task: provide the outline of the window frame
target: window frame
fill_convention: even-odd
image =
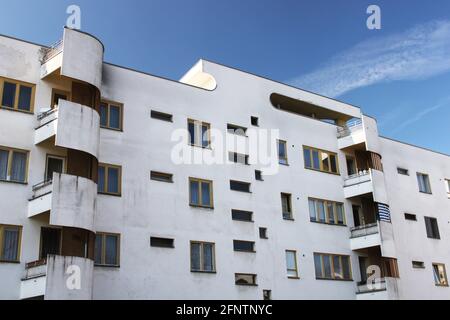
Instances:
[[[95,237],[100,236],[102,237],[102,248],[101,263],[99,264],[95,262],[95,252],[96,254],[95,245],[96,239],[94,239],[94,266],[101,267],[114,267],[119,268],[120,266],[120,262],[121,240],[121,234],[116,233],[104,232],[96,232]],[[106,255],[106,237],[108,236],[112,236],[116,237],[117,241],[116,260],[117,264],[112,265],[106,264],[105,265]]]
[[[255,241],[241,240],[233,240],[233,251],[236,252],[252,253],[256,253],[255,246],[256,245]],[[251,250],[241,249],[236,249],[236,244],[238,243],[242,243],[251,244],[252,246]]]
[[[268,228],[266,227],[259,227],[259,238],[264,240],[268,240],[269,239],[268,234]]]
[[[211,209],[214,209],[213,186],[213,181],[211,180],[201,179],[199,178],[189,177],[188,183],[189,193],[189,205],[192,207]],[[202,183],[207,183],[209,184],[209,188],[210,204],[208,205],[204,205],[202,199],[203,201],[202,188]],[[198,183],[198,196],[199,202],[198,204],[192,203],[192,197],[191,182],[195,182]]]
[[[282,213],[283,220],[294,221],[293,211],[292,202],[292,194],[288,193],[282,192],[280,196]],[[289,210],[288,212],[284,212],[283,209],[283,197],[286,196],[287,198],[287,203]],[[285,213],[289,213],[289,217],[285,217]]]
[[[251,188],[251,183],[237,180],[230,179],[230,190],[233,191],[245,193],[252,193]],[[232,183],[238,183],[236,184],[244,186],[242,185],[248,186],[248,190],[241,190],[233,189]]]
[[[285,250],[286,269],[287,273],[287,277],[290,279],[300,279],[299,274],[297,256],[297,251],[295,250]],[[288,253],[292,254],[294,255],[295,269],[291,269],[289,268],[287,259],[288,257]],[[289,275],[289,272],[295,272],[295,276],[293,276]]]
[[[0,76],[0,109],[8,110],[30,114],[34,114],[36,84],[26,82],[18,80],[8,78]],[[14,104],[13,108],[8,107],[2,105],[3,100],[4,82],[15,84],[16,88],[15,89]],[[18,104],[20,95],[20,90],[21,86],[27,87],[31,88],[30,106],[30,110],[22,110],[18,108]]]
[[[0,264],[3,263],[12,263],[16,264],[20,263],[21,259],[21,250],[22,238],[23,226],[17,225],[4,224],[0,224]],[[17,228],[18,232],[18,236],[17,255],[17,259],[13,261],[14,260],[6,260],[2,259],[4,252],[4,247],[3,249],[4,241],[4,229],[7,228]]]
[[[120,197],[121,197],[122,193],[122,166],[105,163],[98,163],[98,170],[99,172],[100,167],[103,167],[105,176],[104,177],[104,190],[100,191],[98,191],[98,194],[115,196]],[[109,168],[116,169],[118,169],[118,192],[116,193],[112,192],[108,192],[108,174]],[[98,172],[98,177],[99,179],[100,175]]]
[[[400,175],[409,176],[409,170],[401,167],[397,167],[397,173]]]
[[[14,148],[3,146],[0,145],[0,150],[8,152],[6,179],[0,179],[0,182],[6,182],[11,183],[24,184],[24,185],[28,184],[29,166],[30,151],[21,149]],[[19,153],[25,154],[26,156],[25,173],[25,177],[24,181],[19,181],[11,180],[13,158],[14,152]]]
[[[106,104],[107,108],[106,118],[108,124],[104,125],[103,126],[100,122],[100,128],[116,131],[121,132],[123,132],[123,121],[124,109],[124,105],[125,104],[109,100],[103,99],[102,99],[100,103],[101,104]],[[119,117],[119,128],[115,128],[110,126],[110,114],[111,106],[118,107],[120,112]]]
[[[432,193],[432,191],[430,177],[428,174],[420,172],[418,172],[416,173],[419,190],[420,193],[425,194],[431,195]],[[428,190],[422,191],[421,188],[420,183],[419,179],[421,179],[418,177],[426,177],[426,189]]]
[[[166,122],[170,122],[173,123],[173,116],[174,115],[170,114],[155,110],[151,110],[150,114],[150,118],[153,119],[162,121]]]
[[[337,153],[325,150],[304,145],[302,151],[303,149],[304,165],[305,169],[336,175],[341,175],[340,173],[339,158]],[[325,170],[323,166],[322,154],[326,154],[328,157],[328,164],[329,170]],[[313,154],[314,152],[318,152],[319,162],[319,169],[314,168],[314,158]],[[305,156],[305,150],[309,150],[309,152],[311,167],[307,167],[307,162]],[[336,172],[332,171],[332,164],[331,159],[332,155],[335,158]]]
[[[150,247],[157,248],[174,249],[175,247],[175,239],[173,238],[165,238],[157,236],[150,236]],[[169,241],[172,243],[169,245],[157,245],[153,243],[153,240],[160,240],[165,241]]]
[[[320,256],[321,268],[321,274],[322,276],[315,275],[317,280],[343,281],[353,281],[353,273],[351,260],[351,256],[349,255],[334,254],[326,253],[314,252],[313,255],[315,273],[316,271],[315,256],[318,255]],[[335,276],[334,263],[334,259],[335,257],[339,257],[340,264],[342,268],[342,273],[343,279],[337,278]],[[325,276],[324,256],[329,256],[330,258],[330,266],[331,276],[330,278],[326,277]],[[347,280],[345,277],[343,267],[343,258],[347,258],[348,259],[349,271],[349,277]]]
[[[187,118],[188,132],[188,145],[204,149],[212,149],[211,144],[211,124],[209,123],[189,118],[188,120]],[[207,137],[206,143],[207,141],[207,146],[203,146],[203,126],[207,127]],[[193,137],[194,142],[192,143],[191,141],[192,137],[190,136],[189,127],[190,124],[193,124],[194,128],[194,139]]]
[[[150,170],[150,180],[160,182],[170,183],[174,183],[173,176],[173,174],[169,173],[162,172],[160,171],[156,171],[152,170],[151,172]],[[161,178],[159,177],[164,177],[168,179]]]
[[[258,286],[257,281],[257,274],[243,273],[235,273],[235,285],[242,286]],[[253,283],[245,284],[241,283],[237,283],[237,277],[240,276],[251,276],[253,281],[251,282]]]
[[[217,273],[216,262],[216,252],[215,243],[213,242],[201,241],[197,241],[193,240],[195,241],[190,241],[190,247],[189,245],[190,255],[190,269],[191,273],[213,273],[211,274]],[[208,244],[212,246],[212,271],[204,270],[204,244]],[[199,262],[200,270],[195,270],[193,269],[192,260],[192,244],[196,244],[200,245],[200,253],[199,257],[200,261]]]
[[[235,221],[252,223],[254,222],[253,217],[253,212],[251,211],[236,209],[232,209],[231,212],[232,216],[232,220]],[[245,214],[249,215],[250,219],[240,219],[235,217],[236,214]]]
[[[443,270],[445,278],[445,283],[436,283],[436,280],[435,282],[435,286],[442,287],[449,287],[448,279],[446,269],[446,267],[444,263],[437,263],[433,262],[432,265],[433,276],[434,278],[435,267],[443,267]]]
[[[441,240],[441,237],[439,228],[438,219],[434,217],[424,216],[424,219],[427,237],[428,239]],[[430,229],[431,227],[430,231],[427,226],[427,221],[430,221]],[[435,223],[436,230],[435,230],[434,229],[434,221]],[[429,234],[429,230],[431,233],[433,234]],[[438,233],[436,235],[435,231]]]
[[[287,141],[278,139],[277,142],[277,147],[278,163],[281,165],[289,166],[288,154]],[[286,157],[282,158],[280,156],[280,146],[284,144],[285,156]]]
[[[310,219],[310,222],[329,225],[347,227],[347,221],[345,211],[345,207],[344,203],[330,200],[308,197],[308,207]],[[325,222],[320,221],[320,214],[318,206],[319,202],[323,202],[324,206],[325,216]],[[316,220],[311,220],[310,205],[310,201],[314,202],[315,213],[316,215]],[[343,224],[338,223],[338,211],[337,209],[339,205],[342,207]],[[333,206],[333,211],[334,219],[335,223],[330,222],[330,217],[329,206],[331,203]]]

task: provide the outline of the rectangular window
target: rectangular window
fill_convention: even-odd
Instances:
[[[314,258],[316,277],[317,279],[336,280],[352,280],[350,256],[329,254],[318,253],[314,253]]]
[[[292,199],[291,194],[283,193],[281,193],[282,213],[283,219],[288,220],[293,220],[292,204],[291,197]]]
[[[412,267],[416,269],[424,269],[425,267],[424,262],[420,261],[412,261]]]
[[[259,229],[259,233],[260,239],[268,239],[267,228],[261,227]]]
[[[120,264],[120,235],[116,234],[104,233],[97,233],[95,237],[95,265],[100,266],[109,266],[118,267]]]
[[[169,122],[173,122],[173,116],[170,114],[165,113],[153,110],[151,110],[151,118],[155,119]]]
[[[450,179],[445,179],[445,185],[448,197],[450,198]]]
[[[233,241],[233,245],[234,251],[249,252],[255,252],[255,242],[248,241],[234,240]]]
[[[235,284],[238,285],[256,286],[257,285],[256,278],[257,280],[257,275],[255,274],[249,274],[235,273]]]
[[[251,119],[251,125],[254,126],[258,127],[259,125],[259,118],[254,116],[252,116]]]
[[[417,216],[415,214],[405,213],[404,216],[405,216],[405,220],[416,221],[417,221]]]
[[[286,165],[288,164],[287,147],[287,143],[286,141],[278,140],[277,142],[278,148],[278,152],[279,164]]]
[[[22,231],[22,226],[0,225],[0,262],[9,262],[16,263],[20,262],[20,254]]]
[[[120,166],[113,165],[107,164],[99,164],[98,171],[98,193],[105,194],[120,196],[121,194],[121,181],[122,171]]]
[[[339,174],[337,155],[336,153],[331,152],[310,147],[304,146],[303,149],[304,160],[305,164],[305,168],[335,174]]]
[[[262,171],[258,170],[255,170],[255,179],[259,181],[264,181],[262,174]]]
[[[210,148],[211,137],[210,136],[210,124],[195,120],[188,119],[188,128],[190,145],[205,148]]]
[[[403,175],[409,176],[407,175],[409,175],[409,171],[406,169],[402,168],[398,167],[400,168],[397,168],[398,174]]]
[[[227,124],[227,132],[231,134],[234,134],[242,136],[246,136],[246,134],[247,128],[244,127],[231,124]]]
[[[0,87],[1,107],[13,110],[26,112],[31,113],[33,112],[34,105],[35,85],[27,83],[0,77]]]
[[[216,272],[215,263],[215,244],[213,243],[201,242],[191,241],[191,272]]]
[[[200,179],[193,178],[189,178],[190,203],[191,206],[204,207],[209,208],[213,208],[213,186],[212,181]]]
[[[28,159],[28,151],[19,150],[5,147],[0,147],[0,180],[21,183],[27,183]]]
[[[436,287],[437,286],[448,286],[448,282],[446,273],[446,269],[444,264],[437,263],[433,263],[433,273]]]
[[[250,193],[250,188],[251,184],[249,183],[238,181],[230,180],[230,189],[236,191]]]
[[[253,216],[253,212],[240,210],[234,210],[233,208],[232,213],[232,219],[234,220],[248,222],[253,222],[252,218]]]
[[[435,218],[428,217],[424,217],[425,220],[426,230],[428,238],[433,239],[440,239],[440,235],[438,225],[437,219]]]
[[[173,175],[168,173],[164,173],[155,171],[151,171],[151,180],[153,180],[163,182],[172,183],[173,181]]]
[[[123,128],[122,120],[123,118],[123,104],[111,102],[102,101],[100,105],[100,127],[104,128],[121,131]]]
[[[343,203],[326,200],[317,199],[309,198],[309,205],[310,221],[313,222],[325,223],[329,224],[342,225],[342,226],[346,225],[346,222]]]
[[[431,194],[432,193],[430,184],[429,177],[427,174],[417,173],[417,178],[419,187],[419,191],[423,193]]]
[[[297,257],[296,251],[288,250],[286,250],[286,258],[287,274],[289,278],[298,278],[298,274]]]
[[[171,248],[174,248],[174,239],[163,238],[157,237],[151,237],[150,242],[151,247]]]
[[[230,162],[242,164],[247,165],[249,164],[249,156],[247,155],[242,154],[234,152],[229,152],[229,160]]]

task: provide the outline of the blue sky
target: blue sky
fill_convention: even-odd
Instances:
[[[239,0],[130,0],[126,1],[48,0],[33,1],[17,0],[0,0],[0,33],[44,44],[50,44],[60,38],[67,18],[66,9],[69,4],[78,4],[82,11],[82,29],[99,37],[106,46],[105,60],[176,80],[201,57],[337,98],[363,108],[364,113],[377,117],[381,134],[390,137],[450,154],[450,0],[421,1],[417,0],[349,0],[343,1],[321,0]],[[381,6],[382,30],[368,30],[366,26],[366,9],[371,3]]]

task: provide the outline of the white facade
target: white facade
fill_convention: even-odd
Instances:
[[[263,299],[263,290],[270,290],[273,299],[450,299],[450,287],[435,285],[432,263],[441,263],[450,269],[449,228],[450,201],[444,179],[450,179],[450,156],[379,137],[375,120],[362,114],[360,108],[201,59],[179,82],[165,79],[103,62],[103,45],[95,37],[65,28],[62,44],[54,50],[0,35],[0,77],[35,85],[33,112],[27,113],[0,108],[0,147],[29,151],[26,183],[0,182],[0,225],[22,226],[19,262],[0,262],[0,299],[15,299],[35,297],[81,299]],[[227,133],[227,124],[256,129],[251,123],[251,117],[258,117],[258,130],[279,129],[279,139],[286,141],[289,166],[280,165],[277,174],[263,175],[264,181],[255,180],[255,170],[266,171],[262,165],[225,164],[197,165],[172,163],[171,155],[176,143],[170,138],[176,129],[187,129],[188,118],[205,122],[213,129]],[[71,237],[87,237],[80,257],[74,243],[34,265],[29,263],[40,259],[42,247],[41,227],[59,227]],[[86,174],[76,161],[87,158],[93,171],[97,162],[121,167],[121,196],[97,194],[97,177],[91,170]],[[317,279],[313,253],[325,253],[350,257],[352,273],[348,280]],[[119,267],[92,266],[93,233],[120,234]],[[310,222],[309,197],[344,204],[345,226]],[[191,272],[190,241],[215,243],[215,273]],[[305,168],[304,145],[338,155],[339,174],[333,174]],[[214,210],[190,206],[189,178],[200,178],[213,181]],[[121,130],[101,129],[95,94],[100,91],[102,100],[122,104]],[[398,266],[398,272],[383,270],[383,281],[379,288],[367,288],[360,271],[360,258]],[[390,220],[363,218],[366,222],[354,221],[353,206],[363,202],[378,203],[390,207]],[[45,180],[47,155],[64,157],[68,168],[38,189],[32,187]],[[66,270],[72,258],[80,267],[82,287],[78,292],[62,285],[71,275]],[[71,93],[71,101],[61,100],[58,110],[38,120],[37,115],[51,107],[53,89]],[[285,250],[296,250],[298,278],[287,278]],[[437,218],[441,240],[427,238],[424,216]],[[280,193],[291,194],[293,220],[283,220]],[[415,173],[428,173],[432,194],[420,193]],[[235,284],[235,273],[256,274],[256,286],[244,286]],[[255,252],[238,252],[233,250],[233,240],[255,241]],[[253,211],[253,222],[236,221],[231,218],[231,209]],[[83,85],[79,99],[89,100],[83,92],[92,92],[93,105],[87,106],[74,99],[74,81]],[[230,179],[251,183],[251,194],[230,190]],[[174,239],[174,249],[150,246],[150,237]],[[173,184],[149,179],[151,170],[173,174]],[[349,177],[348,156],[369,166],[356,168],[357,175]],[[172,114],[172,122],[158,120],[150,117],[151,110]],[[211,154],[221,146],[214,140],[210,149],[190,147],[197,154]],[[259,227],[267,228],[268,239],[260,239]],[[347,120],[360,119],[356,125],[343,128]],[[416,214],[417,221],[405,220],[405,213]],[[424,268],[413,268],[412,261],[423,262]],[[410,175],[399,175],[397,168],[407,169]],[[318,120],[335,119],[335,125]],[[42,49],[47,52],[47,60],[42,61]],[[49,274],[50,267],[59,269]],[[276,138],[269,142],[275,146]]]

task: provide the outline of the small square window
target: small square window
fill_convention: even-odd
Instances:
[[[233,243],[234,251],[249,252],[255,252],[255,242],[250,241],[234,240],[233,239]]]
[[[238,285],[256,286],[257,284],[256,280],[257,276],[256,274],[248,274],[236,273],[235,276],[235,284]]]
[[[151,110],[151,118],[155,119],[169,122],[173,122],[173,116],[170,114],[165,113],[153,110]]]
[[[238,181],[230,180],[230,189],[236,191],[250,193],[250,188],[251,184],[249,183]]]
[[[232,219],[236,221],[251,222],[253,222],[252,218],[253,216],[253,212],[240,210],[234,210],[233,208],[232,213]]]
[[[409,171],[407,169],[401,168],[397,168],[398,174],[403,175],[409,176],[407,175],[409,175]]]
[[[416,269],[424,269],[425,267],[424,262],[420,261],[412,261],[412,267]]]
[[[151,171],[151,180],[158,181],[162,182],[173,183],[173,175],[168,173],[164,173],[155,171]]]
[[[272,300],[272,291],[270,290],[263,290],[263,300]]]
[[[150,241],[150,245],[153,247],[168,248],[174,248],[174,239],[165,238],[155,237],[151,237]]]
[[[254,126],[258,127],[259,125],[259,118],[254,116],[251,117],[251,122],[252,126]]]

